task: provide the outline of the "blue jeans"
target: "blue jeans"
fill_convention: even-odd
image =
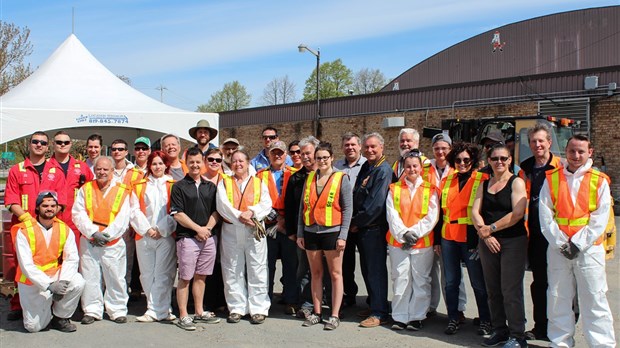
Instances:
[[[375,316],[381,318],[387,318],[389,311],[388,296],[387,292],[388,288],[387,255],[387,243],[385,238],[386,230],[378,226],[374,226],[368,228],[359,230],[357,244],[360,255],[361,268],[367,291],[370,303],[371,316]]]
[[[297,304],[299,300],[299,294],[297,290],[297,270],[298,266],[297,247],[296,243],[283,234],[278,232],[275,239],[267,237],[268,253],[269,285],[269,297],[273,300],[273,292],[276,264],[277,259],[280,258],[282,263],[282,274],[281,281],[283,285],[282,298],[286,304]]]
[[[462,278],[461,261],[464,262],[467,268],[472,288],[473,288],[479,316],[481,322],[490,322],[490,313],[487,298],[487,292],[480,260],[470,260],[472,253],[468,250],[467,243],[441,239],[441,253],[443,258],[446,283],[445,287],[446,301],[448,312],[448,316],[450,320],[459,320],[458,306],[459,296],[459,286]]]

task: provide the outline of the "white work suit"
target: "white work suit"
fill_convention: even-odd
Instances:
[[[221,246],[221,262],[225,296],[229,312],[244,315],[249,314],[253,315],[258,314],[267,315],[271,304],[268,294],[267,242],[266,237],[257,242],[253,235],[253,228],[240,222],[239,217],[242,212],[236,209],[227,198],[223,179],[218,185],[217,201],[217,210],[223,219],[230,221],[222,223]],[[272,208],[272,203],[267,186],[261,182],[261,196],[258,205],[248,207],[259,221],[265,218]],[[248,176],[240,185],[240,191],[243,192],[252,176]],[[247,285],[246,282],[246,268],[247,270]]]
[[[432,244],[428,247],[422,248],[413,248],[406,250],[388,244],[394,295],[392,299],[392,317],[396,322],[406,323],[425,319],[430,305],[431,285],[431,278],[430,274],[434,258],[434,252]],[[439,213],[439,201],[436,193],[431,191],[427,215],[412,226],[406,226],[394,205],[393,191],[389,190],[386,204],[386,215],[390,231],[395,240],[404,244],[404,236],[407,231],[413,231],[414,236],[420,239],[433,233],[433,228],[437,222]],[[412,200],[423,181],[419,176],[414,184],[406,179],[408,191],[403,190],[402,195],[409,194]]]
[[[569,239],[580,251],[575,259],[569,260],[560,253],[560,247],[569,241],[568,236],[560,230],[554,218],[554,208],[551,198],[549,183],[545,180],[540,193],[540,206],[539,210],[541,231],[549,243],[547,254],[548,266],[547,315],[549,320],[547,333],[553,347],[574,347],[575,319],[572,307],[576,289],[585,339],[590,347],[616,347],[613,325],[613,319],[606,296],[607,286],[605,268],[605,252],[602,244],[594,245],[595,241],[603,234],[608,221],[610,210],[610,187],[604,179],[598,190],[598,202],[596,210],[590,213],[589,223]],[[564,174],[566,178],[571,197],[574,204],[585,173],[592,165],[591,159],[574,173],[568,172],[566,161],[562,160]]]
[[[445,277],[443,269],[443,259],[440,254],[435,254],[431,271],[431,298],[429,311],[435,311],[438,307],[442,293],[445,303]],[[459,293],[458,310],[463,313],[466,309],[467,297],[465,288],[464,277],[461,277],[461,281],[459,287]],[[439,187],[442,179],[448,176],[450,167],[448,163],[446,165],[441,176],[440,177],[435,158],[430,160],[430,165],[435,168],[435,178],[436,186]]]
[[[81,272],[86,282],[81,302],[84,314],[91,316],[98,320],[103,319],[104,303],[106,311],[112,320],[127,315],[127,304],[128,300],[127,285],[125,280],[126,268],[126,250],[125,243],[122,237],[129,225],[130,213],[130,199],[126,198],[115,218],[101,233],[108,233],[110,241],[120,238],[114,245],[100,247],[94,246],[89,242],[93,234],[99,231],[99,227],[90,220],[85,205],[85,199],[84,186],[79,191],[72,209],[73,221],[82,234],[79,247]],[[107,197],[111,190],[108,188],[103,196]],[[94,190],[98,189],[97,182],[93,182]],[[105,288],[102,283],[102,276]]]
[[[31,286],[17,281],[20,297],[20,301],[23,311],[23,321],[25,329],[30,332],[37,332],[47,327],[52,318],[52,312],[57,317],[65,319],[70,318],[74,313],[78,305],[85,283],[84,279],[78,272],[79,259],[75,236],[71,229],[67,226],[67,238],[63,250],[63,261],[61,269],[52,277],[37,268],[33,260],[33,255],[28,240],[21,229],[17,232],[15,246],[19,266],[23,274],[31,281]],[[60,301],[53,301],[51,292],[46,289],[57,280],[69,281],[67,292]],[[51,240],[53,227],[47,229],[40,224],[39,225],[48,247]]]
[[[134,264],[134,256],[136,252],[136,248],[135,233],[128,227],[123,235],[123,239],[125,243],[126,255],[126,265],[127,263],[125,278],[128,288],[131,283],[132,277],[132,272]],[[111,186],[119,184],[122,184],[125,177],[128,172],[133,169],[135,165],[127,159],[124,159],[125,166],[122,170],[117,169],[113,169],[112,173],[112,177],[110,185]]]
[[[143,238],[136,241],[136,249],[140,271],[140,280],[147,299],[147,310],[145,314],[158,320],[166,319],[169,315],[172,291],[176,269],[176,250],[175,241],[172,234],[176,229],[177,224],[173,217],[168,214],[168,194],[166,182],[173,179],[168,174],[160,178],[148,176],[144,191],[145,213],[140,208],[138,197],[133,193],[131,199],[131,224],[136,233]],[[151,228],[158,230],[162,237],[157,240],[147,236],[146,232]]]

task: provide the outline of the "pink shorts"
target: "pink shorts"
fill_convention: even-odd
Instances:
[[[196,275],[211,275],[213,272],[216,256],[217,236],[212,236],[204,242],[198,241],[194,238],[182,238],[176,242],[177,254],[178,260],[179,278],[183,280],[191,280]]]

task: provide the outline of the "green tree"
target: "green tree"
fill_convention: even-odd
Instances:
[[[197,107],[197,112],[216,112],[236,110],[245,108],[249,106],[251,101],[251,95],[247,93],[246,88],[237,81],[224,84],[223,89],[212,94],[207,104],[202,104]]]
[[[326,62],[320,65],[320,98],[323,99],[344,96],[348,95],[348,91],[351,87],[353,82],[352,71],[343,64],[341,59],[338,59],[332,62]],[[302,101],[316,100],[316,76],[317,72],[315,68],[309,78],[306,81]]]
[[[354,94],[365,94],[377,92],[387,84],[386,76],[378,69],[363,68],[356,73],[353,82],[352,89]]]
[[[24,63],[24,59],[32,53],[32,46],[29,40],[30,31],[27,27],[21,28],[12,23],[8,23],[4,21],[0,21],[0,95],[3,95],[30,75],[32,72],[29,64]]]

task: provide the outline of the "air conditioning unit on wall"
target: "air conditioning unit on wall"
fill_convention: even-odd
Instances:
[[[404,117],[388,117],[383,119],[382,124],[382,128],[386,129],[387,128],[403,128],[405,124]]]

